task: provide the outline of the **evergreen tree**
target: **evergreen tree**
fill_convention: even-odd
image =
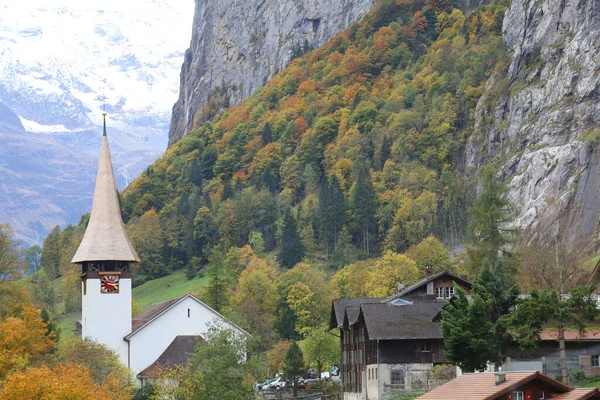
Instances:
[[[41,263],[48,279],[53,280],[59,276],[60,254],[60,244],[61,230],[59,226],[56,226],[44,241],[42,249],[41,259]]]
[[[594,322],[600,315],[594,295],[594,286],[585,286],[572,290],[569,297],[563,297],[554,290],[540,291],[533,291],[531,295],[520,302],[508,318],[512,329],[521,348],[526,349],[535,349],[540,339],[540,332],[548,324],[556,326],[558,335],[561,373],[563,382],[569,385],[566,361],[565,338],[565,327],[574,325],[579,331],[582,336],[585,332],[586,325]]]
[[[499,180],[495,170],[491,164],[482,168],[480,182],[482,189],[480,196],[475,201],[470,211],[471,219],[468,228],[471,240],[473,245],[468,251],[471,267],[477,271],[487,257],[493,263],[499,258],[510,258],[512,255],[507,247],[516,241],[515,230],[508,227],[514,216],[514,208],[506,197],[508,189],[507,185]]]
[[[300,380],[305,370],[305,366],[302,352],[300,348],[296,342],[292,342],[292,343],[286,354],[284,358],[284,377],[287,383],[293,385],[293,396],[297,398],[297,387]]]
[[[355,181],[350,192],[350,208],[352,212],[353,226],[352,230],[355,237],[358,237],[364,252],[369,256],[371,249],[371,242],[375,239],[376,219],[377,199],[370,178],[368,169],[363,164],[359,164]]]
[[[34,274],[40,271],[41,265],[41,258],[42,250],[39,245],[34,245],[27,250],[25,254],[26,272],[29,274]]]
[[[273,140],[272,132],[272,128],[269,122],[266,122],[262,132],[262,140],[264,145],[271,143]]]
[[[282,229],[280,251],[278,257],[280,265],[284,268],[291,268],[303,259],[304,253],[304,248],[297,227],[296,219],[292,214],[290,209],[287,209],[284,215]]]
[[[492,264],[486,260],[480,274],[474,283],[471,291],[472,301],[468,300],[465,294],[461,289],[457,288],[457,297],[444,307],[442,314],[442,332],[448,360],[469,372],[485,368],[488,363],[500,364],[502,360],[503,349],[508,345],[510,338],[507,328],[507,316],[517,301],[519,291],[506,275],[503,264],[499,262]]]
[[[206,274],[208,277],[208,284],[204,288],[201,295],[202,300],[208,305],[218,312],[222,312],[223,309],[229,305],[229,290],[231,286],[231,273],[225,267],[223,257],[221,253],[218,249],[215,249],[209,258],[209,263],[206,269]]]
[[[337,245],[337,235],[339,231],[345,223],[346,209],[346,200],[342,189],[336,176],[334,175],[328,180],[324,178],[319,188],[318,198],[319,200],[318,219],[319,231],[321,238],[325,243],[327,252],[329,253],[329,244],[333,243],[335,252]]]

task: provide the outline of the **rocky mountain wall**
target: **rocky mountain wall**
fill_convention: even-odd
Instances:
[[[315,48],[327,42],[331,37],[362,17],[373,7],[378,0],[196,0],[191,44],[186,53],[181,73],[179,98],[173,108],[169,137],[170,145],[182,138],[193,128],[194,123],[203,120],[202,109],[211,99],[218,102],[220,107],[237,104],[267,82],[273,75],[287,66],[293,56],[307,49]]]
[[[571,240],[596,233],[600,211],[600,158],[598,148],[600,140],[600,0],[515,0],[505,15],[503,26],[503,36],[510,55],[506,70],[497,72],[487,85],[487,92],[478,103],[476,129],[468,144],[466,174],[472,179],[481,165],[490,161],[498,166],[510,187],[510,198],[520,211],[517,225],[523,228],[530,228],[545,220],[552,231]]]

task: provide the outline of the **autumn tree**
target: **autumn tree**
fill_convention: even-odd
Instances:
[[[316,367],[319,379],[320,379],[322,371],[327,367],[340,364],[341,359],[339,338],[336,336],[326,332],[327,326],[321,325],[311,331],[303,342],[303,354],[309,365]]]
[[[130,372],[120,361],[116,352],[105,345],[94,341],[88,338],[84,339],[69,337],[64,337],[58,344],[55,361],[59,364],[63,364],[68,363],[81,365],[87,368],[95,383],[102,385],[110,381],[117,382],[122,382],[124,391],[132,384],[132,377]]]
[[[274,320],[277,304],[277,291],[278,275],[276,269],[265,260],[255,257],[253,257],[246,268],[241,272],[236,289],[233,294],[232,301],[233,309],[245,319],[249,326],[252,334],[260,336],[262,339],[259,344],[260,350],[267,350],[274,339]]]
[[[432,272],[436,273],[444,271],[448,271],[452,272],[454,268],[450,257],[450,253],[436,237],[431,235],[418,244],[409,248],[405,254],[408,257],[416,262],[421,274],[424,274],[428,265],[433,268]]]
[[[414,261],[402,254],[398,254],[393,252],[387,251],[381,258],[376,261],[374,270],[369,275],[368,279],[365,283],[366,290],[369,297],[383,297],[392,294],[397,288],[399,284],[409,285],[418,281],[420,276],[417,265]]]
[[[125,385],[117,379],[112,377],[108,379],[101,386],[94,381],[87,366],[70,363],[58,365],[52,369],[44,365],[38,368],[29,368],[23,371],[17,371],[9,374],[0,390],[0,398],[8,400],[35,399],[49,399],[66,400],[70,399],[87,400],[105,399],[110,400],[130,400],[133,392],[133,386],[131,382]]]
[[[35,308],[32,304],[25,307],[19,316],[9,317],[0,322],[0,377],[4,376],[9,371],[15,366],[20,363],[25,362],[39,356],[49,351],[55,344],[53,335],[48,335],[47,325],[40,316],[40,310]]]

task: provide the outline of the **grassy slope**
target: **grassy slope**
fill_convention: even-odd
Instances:
[[[133,289],[133,299],[139,311],[142,311],[150,306],[151,304],[161,302],[193,292],[200,290],[207,282],[206,277],[189,280],[186,279],[184,271],[177,271],[172,275],[149,281]],[[58,324],[62,329],[63,335],[67,336],[72,334],[74,327],[75,321],[82,318],[80,313],[68,313],[70,314],[59,315],[56,319]]]

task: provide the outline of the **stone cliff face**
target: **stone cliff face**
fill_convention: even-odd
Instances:
[[[588,236],[596,232],[600,210],[600,158],[597,144],[600,139],[600,105],[599,101],[600,67],[600,0],[514,0],[504,19],[503,36],[510,55],[507,71],[498,71],[488,84],[487,91],[478,104],[476,128],[467,149],[466,172],[472,178],[483,163],[491,162],[498,166],[510,187],[510,198],[520,211],[518,225],[522,228],[532,227],[544,220],[551,220],[551,230],[572,239],[581,235]],[[556,218],[559,212],[566,218]]]
[[[170,145],[182,138],[195,124],[205,118],[203,108],[212,100],[218,108],[239,103],[268,81],[273,75],[287,66],[292,58],[307,49],[315,48],[327,42],[331,37],[362,17],[374,6],[376,0],[196,0],[191,46],[186,53],[182,68],[179,99],[174,106],[169,134]]]

